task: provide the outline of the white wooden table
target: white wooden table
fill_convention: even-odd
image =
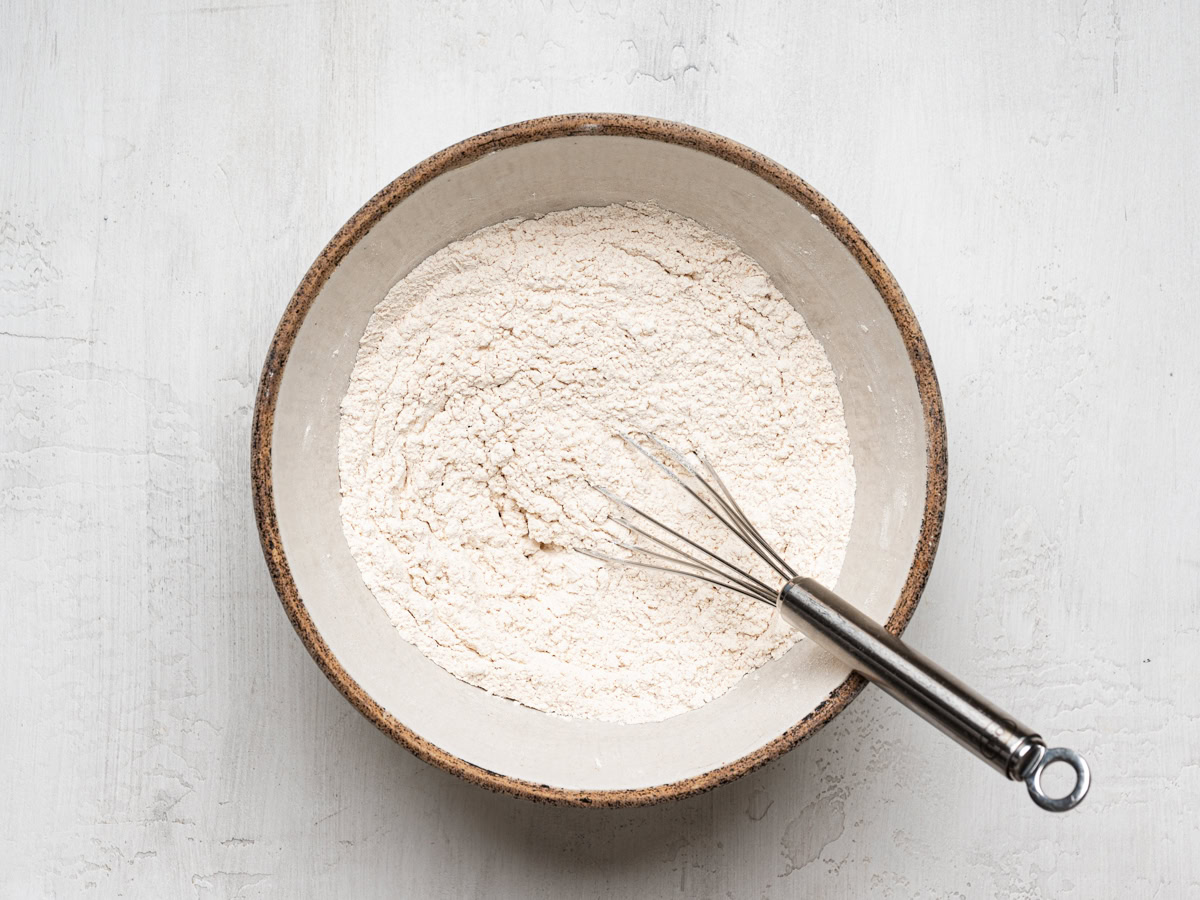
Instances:
[[[1184,2],[762,4],[553,0],[521,6],[476,0],[439,4],[129,0],[119,3],[16,0],[0,5],[0,752],[0,897],[171,897],[1200,897],[1200,447],[1200,103],[1200,5]],[[893,269],[922,322],[942,381],[951,439],[951,495],[938,564],[909,634],[916,645],[1093,762],[1094,791],[1077,813],[1055,818],[873,689],[813,740],[757,774],[688,802],[637,811],[555,810],[489,794],[415,760],[356,714],[310,662],[276,602],[257,544],[248,491],[248,429],[260,360],[289,293],[322,244],[373,191],[429,153],[480,130],[533,115],[576,110],[628,111],[679,119],[738,138],[801,173],[848,213]]]

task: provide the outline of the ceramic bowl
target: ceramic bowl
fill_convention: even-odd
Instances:
[[[925,341],[897,283],[862,236],[833,205],[798,177],[758,153],[724,138],[676,123],[621,115],[564,115],[515,124],[471,138],[432,156],[381,190],[337,233],[308,271],[285,311],[267,356],[258,391],[252,438],[253,495],[263,550],[284,608],[314,660],[359,712],[419,757],[486,787],[533,799],[582,806],[636,805],[685,796],[736,778],[793,747],[841,712],[863,686],[863,680],[804,640],[702,708],[656,723],[625,725],[557,717],[496,697],[452,677],[400,637],[360,577],[340,526],[337,451],[339,409],[368,317],[390,288],[423,259],[453,241],[499,221],[585,205],[651,200],[732,238],[764,267],[825,347],[842,394],[857,480],[854,520],[843,570],[834,588],[899,634],[912,616],[932,563],[945,505],[946,452],[941,400]]]

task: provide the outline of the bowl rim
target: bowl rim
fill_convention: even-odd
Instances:
[[[286,614],[314,661],[346,699],[377,727],[422,760],[488,789],[540,802],[579,807],[626,807],[647,805],[697,794],[731,781],[775,759],[810,736],[846,708],[867,682],[854,671],[795,726],[747,755],[703,774],[654,787],[610,790],[572,790],[515,778],[474,765],[422,738],[381,707],[343,668],[317,629],[295,584],[282,543],[273,495],[272,444],[275,407],[288,356],[307,313],[334,269],[383,216],[422,186],[443,174],[495,151],[532,142],[574,136],[626,136],[684,146],[713,155],[759,176],[803,205],[823,223],[850,252],[884,299],[907,350],[923,408],[927,466],[925,509],[910,571],[885,626],[890,633],[901,635],[911,618],[930,573],[943,523],[947,482],[947,443],[942,400],[932,361],[919,325],[896,280],[864,237],[833,204],[801,178],[762,154],[722,136],[677,122],[633,114],[559,114],[518,122],[470,137],[434,154],[402,174],[368,200],[332,238],[306,272],[283,313],[268,350],[257,389],[251,436],[251,482],[254,511],[266,564]]]

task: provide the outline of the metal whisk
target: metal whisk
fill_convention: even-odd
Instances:
[[[600,486],[592,485],[604,496],[636,518],[611,517],[635,537],[630,541],[612,541],[632,556],[622,557],[579,547],[579,552],[602,561],[689,577],[742,594],[777,608],[783,620],[830,652],[1007,777],[1025,782],[1031,797],[1041,808],[1061,813],[1081,803],[1090,785],[1090,771],[1083,757],[1069,748],[1047,748],[1042,738],[886,630],[828,588],[796,572],[762,537],[709,462],[698,452],[692,452],[698,466],[654,436],[644,432],[647,441],[685,474],[681,476],[640,443],[625,434],[618,435],[662,471],[752,551],[774,574],[762,579]],[[1075,784],[1067,796],[1051,797],[1043,790],[1042,773],[1049,764],[1062,761],[1074,768]]]

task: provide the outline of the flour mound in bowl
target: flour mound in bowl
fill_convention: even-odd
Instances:
[[[798,640],[763,603],[683,578],[607,565],[573,551],[576,546],[610,550],[613,536],[628,537],[608,516],[618,513],[588,482],[604,485],[702,542],[734,551],[733,540],[677,487],[619,439],[614,431],[652,432],[679,450],[702,449],[765,536],[797,570],[832,586],[841,570],[853,514],[855,479],[841,399],[822,347],[760,267],[731,241],[682,216],[645,203],[569,210],[484,228],[429,257],[393,288],[374,311],[364,334],[340,416],[339,453],[344,533],[364,580],[402,636],[444,669],[470,684],[548,713],[629,723],[660,720],[701,706]]]

